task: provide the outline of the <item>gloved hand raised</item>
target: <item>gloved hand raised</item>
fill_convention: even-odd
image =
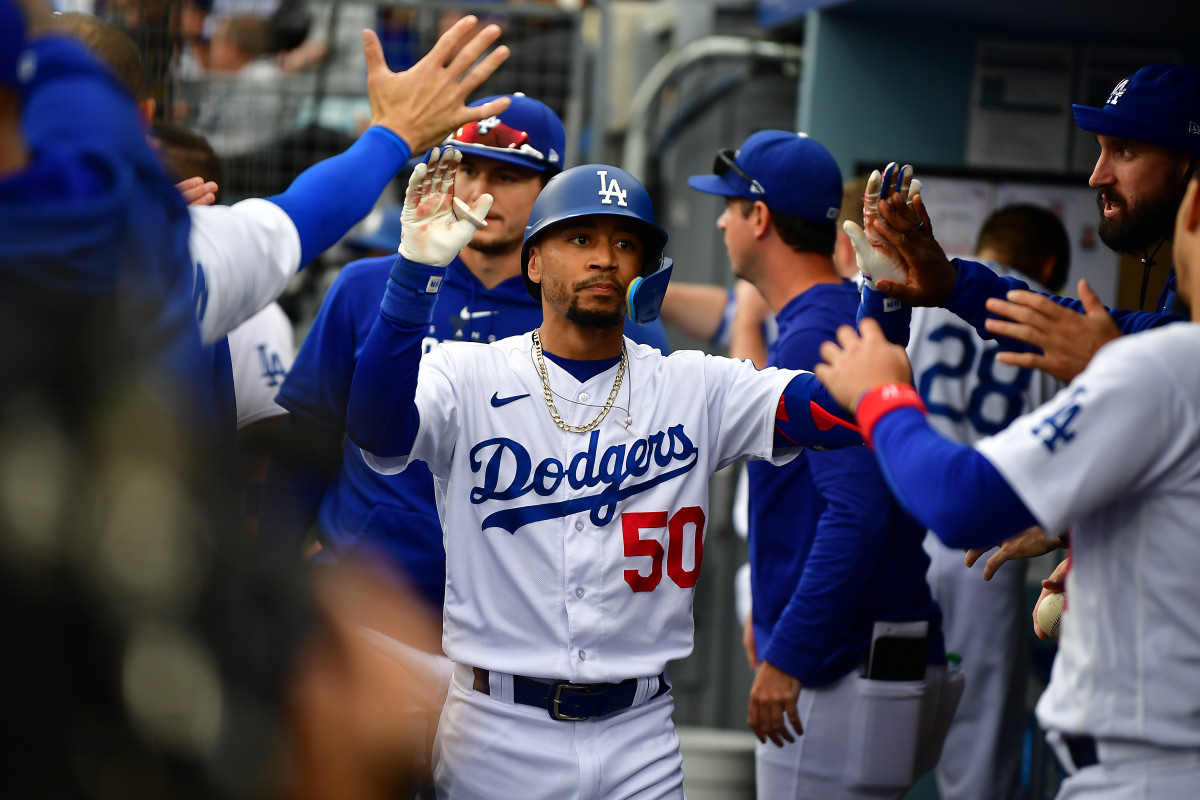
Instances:
[[[881,197],[887,198],[894,194],[904,203],[910,203],[919,195],[921,184],[913,179],[913,168],[908,165],[900,167],[894,161],[886,167],[882,176],[878,170],[871,172],[863,199],[863,227],[847,219],[842,228],[850,239],[856,253],[857,264],[866,284],[874,290],[876,280],[884,279],[904,283],[906,275],[898,255],[889,243],[875,228],[874,222],[879,218],[878,206]]]
[[[410,177],[401,214],[402,234],[399,252],[405,260],[433,267],[446,267],[469,242],[477,229],[487,225],[485,218],[493,202],[491,194],[482,194],[472,208],[454,196],[454,180],[462,154],[453,148],[433,148],[426,163],[418,164]]]

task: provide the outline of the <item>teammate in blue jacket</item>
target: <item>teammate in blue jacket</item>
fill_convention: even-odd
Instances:
[[[268,479],[268,502],[260,518],[260,535],[269,546],[290,548],[296,554],[315,516],[325,559],[355,552],[384,557],[387,569],[413,584],[436,610],[441,608],[444,592],[445,556],[432,476],[422,463],[398,475],[382,476],[366,466],[356,446],[344,440],[346,405],[358,355],[375,319],[400,240],[389,245],[390,255],[353,261],[342,270],[330,288],[277,399],[289,412],[294,436],[325,457],[306,460],[281,452],[274,457]],[[456,196],[468,203],[489,192],[494,200],[486,223],[448,266],[424,343],[426,353],[443,341],[491,342],[534,328],[541,315],[540,305],[529,296],[521,277],[520,248],[531,207],[546,181],[561,170],[565,141],[564,125],[549,106],[519,93],[509,96],[512,105],[498,116],[462,126],[447,140],[464,154],[456,179]],[[659,322],[646,326],[628,325],[632,338],[668,350]]]
[[[756,460],[748,464],[752,609],[745,641],[751,665],[757,669],[749,704],[749,723],[761,742],[756,753],[759,798],[877,796],[883,788],[902,793],[937,760],[962,682],[948,677],[939,610],[924,579],[929,560],[922,546],[925,530],[895,502],[871,453],[854,448],[826,452],[806,451],[783,467]],[[832,259],[844,184],[835,160],[818,141],[787,131],[761,131],[750,136],[737,151],[720,150],[711,175],[691,177],[692,188],[725,197],[725,210],[716,223],[723,233],[734,275],[755,285],[776,316],[779,334],[769,348],[768,366],[810,370],[819,362],[818,348],[843,324],[853,324],[859,304],[858,286],[838,275]],[[887,737],[860,728],[856,715],[876,713],[887,703],[862,675],[876,622],[920,622],[926,629],[915,673],[921,700],[891,715]]]

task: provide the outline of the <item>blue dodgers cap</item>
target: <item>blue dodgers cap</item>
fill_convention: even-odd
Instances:
[[[1158,64],[1144,67],[1116,85],[1103,107],[1095,108],[1076,104],[1072,107],[1077,124],[1083,131],[1149,143],[1194,156],[1200,156],[1200,69],[1188,66]]]
[[[348,247],[360,250],[379,250],[388,253],[397,253],[400,244],[402,227],[400,220],[400,216],[403,209],[403,205],[395,205],[382,209],[380,223],[375,230],[344,240],[343,244]]]
[[[835,223],[839,215],[843,192],[842,176],[835,160],[825,147],[805,134],[778,130],[765,130],[752,134],[735,153],[724,149],[719,152],[715,161],[712,175],[691,176],[688,180],[689,185],[702,192],[728,197],[742,197],[753,201],[761,200],[773,211],[815,221]]]
[[[500,97],[511,97],[511,104],[502,114],[462,126],[446,139],[445,143],[468,153],[514,164],[539,171],[561,171],[565,146],[565,129],[559,116],[545,104],[521,93],[483,98],[469,105],[477,106]]]

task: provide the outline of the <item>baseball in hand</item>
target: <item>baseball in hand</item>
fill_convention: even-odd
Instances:
[[[1056,641],[1058,640],[1061,626],[1061,617],[1065,601],[1065,594],[1056,592],[1048,594],[1041,598],[1036,608],[1036,616],[1039,627],[1045,633]]]

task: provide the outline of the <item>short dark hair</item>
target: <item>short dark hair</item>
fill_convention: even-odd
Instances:
[[[159,143],[159,155],[172,179],[177,182],[198,176],[207,181],[215,181],[220,185],[223,180],[223,167],[220,158],[204,136],[182,125],[161,121],[155,121],[150,133]]]
[[[797,253],[812,253],[824,256],[832,256],[835,248],[837,227],[834,221],[816,221],[776,211],[771,209],[771,220],[782,241]],[[748,217],[755,204],[747,198],[735,198],[739,203],[744,217]]]
[[[74,12],[53,16],[53,28],[76,40],[113,71],[120,82],[131,94],[136,101],[141,101],[145,94],[145,76],[142,59],[138,47],[132,38],[118,27],[100,18],[85,13]]]
[[[1044,283],[1047,288],[1056,292],[1061,291],[1070,268],[1071,252],[1069,237],[1059,217],[1051,209],[1031,204],[1015,204],[997,210],[984,223],[977,240],[976,253],[988,248],[995,251],[1000,261],[1027,276]],[[1043,280],[1040,273],[1046,258],[1052,256],[1056,259],[1051,275]]]

